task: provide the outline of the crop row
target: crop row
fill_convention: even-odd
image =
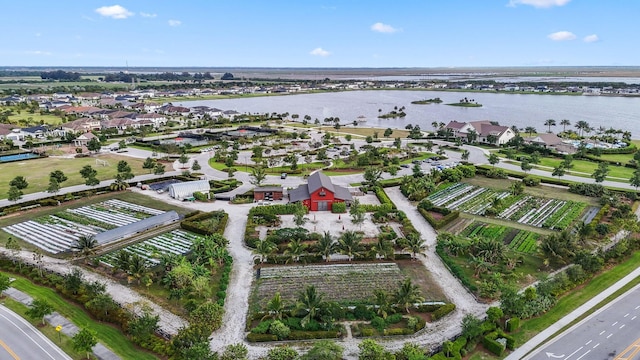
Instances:
[[[516,251],[526,253],[535,253],[538,247],[537,242],[539,235],[535,233],[527,231],[521,230],[513,239],[509,244],[510,248]]]

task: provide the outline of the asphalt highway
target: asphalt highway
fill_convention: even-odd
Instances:
[[[548,344],[544,345],[525,359],[542,360],[556,359],[563,360],[587,360],[596,359],[635,360],[640,359],[640,288],[636,288],[623,295],[565,332]]]
[[[71,358],[33,326],[21,317],[4,306],[0,305],[0,359],[5,360],[71,360]]]

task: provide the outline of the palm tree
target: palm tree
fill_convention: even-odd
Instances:
[[[412,259],[417,259],[417,255],[424,255],[427,249],[427,246],[424,239],[422,239],[419,235],[414,233],[411,233],[406,236],[404,250],[409,250],[412,254]]]
[[[377,315],[385,319],[387,318],[388,314],[394,310],[391,306],[391,299],[388,293],[381,289],[376,289],[374,292],[375,299],[374,302],[377,308],[376,311]]]
[[[580,136],[582,137],[584,131],[588,131],[590,128],[590,126],[588,122],[584,121],[580,120],[582,121],[578,121],[574,126],[580,131]]]
[[[138,254],[134,253],[130,258],[129,263],[128,274],[136,279],[139,285],[141,280],[147,273],[147,267],[146,260]]]
[[[421,295],[418,286],[412,284],[411,278],[407,278],[403,281],[399,282],[399,287],[395,293],[395,302],[399,307],[403,307],[407,313],[410,313],[409,307],[415,303],[422,302],[425,300]]]
[[[285,302],[282,298],[280,292],[276,292],[273,298],[268,302],[266,308],[268,313],[261,319],[264,320],[270,318],[274,320],[282,320],[285,315],[285,310],[286,306]]]
[[[321,237],[316,245],[318,252],[324,257],[326,262],[329,262],[331,254],[335,253],[337,248],[336,244],[329,231],[325,231],[323,236]]]
[[[370,254],[380,259],[384,259],[390,256],[393,256],[393,247],[390,240],[385,239],[381,234],[377,239],[377,242],[372,246],[370,250]]]
[[[299,293],[296,306],[296,310],[303,310],[307,312],[307,313],[300,322],[303,328],[309,323],[309,321],[316,318],[320,311],[324,306],[323,295],[325,295],[321,293],[317,293],[315,286],[311,285],[306,287],[303,291]]]
[[[260,260],[260,263],[264,263],[268,258],[269,255],[273,254],[273,252],[277,250],[277,245],[270,241],[266,239],[263,239],[256,244],[256,249],[255,247],[254,253],[257,254]]]
[[[79,251],[82,256],[89,256],[95,254],[95,249],[98,245],[98,242],[93,235],[81,235],[72,246],[73,250]]]
[[[560,125],[564,126],[563,127],[563,133],[566,132],[566,126],[572,125],[571,124],[570,120],[566,119],[564,119],[560,121]]]
[[[505,246],[503,242],[495,239],[483,239],[474,243],[475,249],[475,254],[479,257],[488,262],[492,264],[496,264],[503,259],[505,252]]]
[[[113,268],[118,268],[123,271],[126,272],[128,271],[131,258],[131,254],[123,250],[121,250],[116,253],[115,263],[115,267]]]
[[[537,132],[538,131],[534,128],[536,127],[529,126],[525,128],[525,132],[529,134],[529,137],[532,137],[532,134]]]
[[[350,261],[356,256],[360,256],[362,236],[354,231],[345,231],[341,236],[338,242],[339,246],[340,253],[348,256]]]
[[[474,268],[474,276],[477,277],[482,273],[483,273],[489,270],[490,266],[490,264],[482,258],[483,257],[471,255],[471,258],[470,263]]]
[[[301,259],[300,258],[307,246],[306,244],[303,244],[301,239],[295,239],[290,241],[284,253],[285,256],[289,256],[289,259],[287,259],[287,263],[290,260],[297,262]]]
[[[548,126],[548,133],[551,133],[550,128],[552,126],[556,126],[556,121],[553,119],[547,119],[544,123],[545,126]]]

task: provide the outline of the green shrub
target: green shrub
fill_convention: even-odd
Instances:
[[[438,320],[455,310],[456,307],[455,304],[445,304],[437,310],[433,312],[432,317],[434,321]]]
[[[289,327],[284,324],[280,321],[277,320],[270,324],[269,331],[270,333],[277,336],[278,339],[281,340],[286,339],[289,335],[291,331]]]
[[[498,343],[496,340],[492,339],[488,336],[484,336],[482,341],[483,345],[485,348],[487,350],[498,356],[502,356],[503,352],[504,352],[505,348],[502,344]]]
[[[249,333],[247,336],[247,341],[252,342],[264,342],[277,341],[277,336],[271,334],[267,334]]]
[[[266,320],[268,321],[263,321],[258,324],[255,328],[251,329],[251,333],[260,334],[266,334],[268,331],[270,327],[272,322],[271,320]]]
[[[530,187],[537,186],[540,184],[540,179],[532,176],[526,176],[526,177],[522,179],[522,181],[525,185]]]
[[[388,324],[395,324],[401,322],[403,317],[402,314],[396,313],[398,314],[393,314],[387,317],[386,322]]]
[[[441,304],[420,304],[416,309],[417,312],[424,313],[430,313],[437,310],[438,309],[443,305]]]
[[[371,321],[371,326],[375,328],[380,332],[383,332],[387,325],[387,322],[383,318],[376,316]]]
[[[520,324],[520,319],[516,317],[513,317],[509,319],[505,322],[506,331],[510,332],[514,332],[515,331],[519,328]]]
[[[384,329],[384,336],[388,336],[409,335],[414,333],[415,332],[410,329],[406,328],[395,328],[391,329]]]
[[[270,349],[267,355],[267,360],[293,360],[298,359],[299,354],[296,350],[288,346],[284,346],[280,347],[276,347]]]
[[[340,334],[338,331],[292,331],[289,335],[289,340],[302,340],[319,339],[334,338],[338,338]]]
[[[346,213],[346,203],[342,202],[334,202],[332,205],[332,213]]]

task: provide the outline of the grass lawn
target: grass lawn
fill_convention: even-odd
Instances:
[[[39,125],[41,121],[45,124],[57,125],[62,123],[62,119],[59,117],[52,114],[48,114],[42,115],[38,112],[31,114],[23,110],[21,114],[15,114],[8,117],[8,120],[10,123],[19,124],[19,120],[26,120],[30,124],[32,124],[32,126]]]
[[[61,170],[68,177],[67,181],[61,184],[61,188],[85,183],[79,172],[83,166],[90,165],[98,172],[97,177],[101,181],[115,178],[117,173],[117,163],[121,160],[127,161],[135,175],[139,175],[149,173],[147,169],[142,169],[143,159],[134,158],[121,156],[113,154],[103,154],[98,157],[78,158],[49,158],[30,160],[8,163],[0,165],[0,197],[5,198],[9,188],[9,182],[15,177],[20,175],[25,177],[30,186],[22,191],[26,194],[42,191],[46,191],[49,181],[49,173],[55,170]],[[109,166],[96,165],[97,158],[108,162]]]
[[[113,351],[123,359],[140,359],[147,360],[156,359],[158,358],[136,347],[123,335],[121,331],[112,326],[95,321],[83,310],[78,306],[69,302],[61,297],[53,289],[35,285],[23,278],[10,274],[17,279],[12,284],[13,287],[28,294],[34,298],[45,300],[51,304],[55,310],[75,324],[80,327],[88,327],[96,331],[98,340]]]
[[[630,162],[633,158],[633,154],[604,154],[599,157],[605,160],[614,161],[618,162],[623,165],[626,163]]]
[[[409,131],[405,130],[395,129],[391,129],[394,131],[389,138],[384,138],[383,135],[386,128],[350,127],[341,127],[339,131],[332,127],[328,126],[321,126],[320,130],[332,133],[333,135],[344,136],[345,134],[349,134],[356,135],[364,137],[369,136],[373,136],[375,131],[376,133],[377,131],[379,139],[393,139],[397,137],[405,138],[409,135]]]
[[[588,197],[572,193],[565,189],[554,187],[541,185],[534,187],[525,187],[525,193],[538,197],[551,198],[570,201],[582,202],[592,206],[599,206],[599,202],[597,198]],[[478,186],[499,190],[508,191],[509,187],[515,181],[504,179],[492,179],[481,176],[477,176],[473,178],[463,179],[462,182]]]
[[[569,171],[569,173],[574,172],[578,172],[585,173],[589,175],[593,173],[599,165],[594,162],[583,160],[575,160],[571,162],[573,166]],[[615,177],[625,179],[629,179],[633,174],[634,169],[621,166],[615,166],[609,165],[609,172],[608,177]],[[556,167],[560,165],[563,160],[555,158],[541,158],[540,165],[550,167]]]

